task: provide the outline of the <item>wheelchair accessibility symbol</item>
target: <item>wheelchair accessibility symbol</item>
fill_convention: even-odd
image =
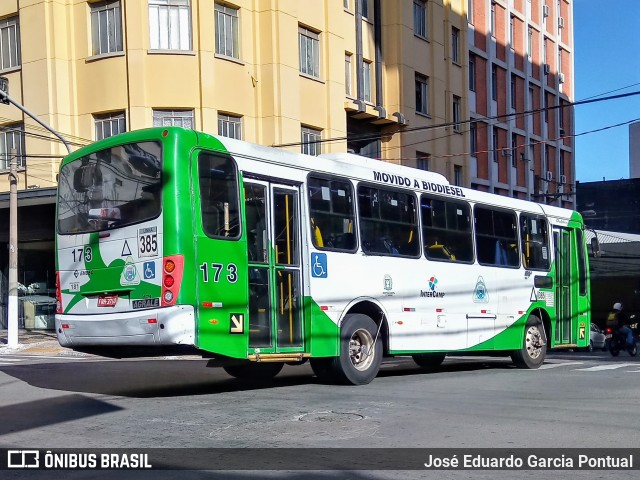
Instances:
[[[148,280],[149,279],[154,279],[155,277],[155,262],[145,262],[143,266],[143,271],[144,279]]]
[[[327,263],[327,258],[326,254],[322,253],[311,253],[311,261],[312,277],[317,278],[328,278]]]

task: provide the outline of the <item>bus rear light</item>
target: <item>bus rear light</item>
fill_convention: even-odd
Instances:
[[[162,282],[163,290],[161,302],[161,306],[167,306],[174,305],[177,300],[182,281],[184,270],[184,259],[183,255],[174,255],[172,256],[168,256],[163,259],[163,277]]]
[[[68,324],[61,324],[61,328],[64,329],[69,329],[70,327],[70,325]]]
[[[157,324],[157,319],[153,318],[151,318],[147,320],[147,323],[150,324]]]
[[[175,263],[171,260],[166,260],[164,264],[164,271],[169,274],[173,273],[173,272],[175,269]]]
[[[63,312],[62,301],[61,291],[60,280],[60,272],[56,270],[56,278],[55,282],[56,294],[55,292],[56,298],[56,313],[58,314],[62,314]]]

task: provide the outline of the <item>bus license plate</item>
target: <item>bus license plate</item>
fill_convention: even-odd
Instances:
[[[100,307],[114,307],[117,303],[118,299],[118,295],[103,295],[105,296],[100,296],[98,297],[97,306]]]

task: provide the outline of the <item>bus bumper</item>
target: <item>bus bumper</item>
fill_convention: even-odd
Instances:
[[[173,306],[164,308],[133,312],[95,315],[72,315],[56,314],[55,319],[55,326],[58,340],[61,346],[73,348],[79,346],[152,346],[175,345],[194,345],[195,337],[195,318],[193,306]]]

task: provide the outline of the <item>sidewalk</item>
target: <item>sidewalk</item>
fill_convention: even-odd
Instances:
[[[7,329],[0,329],[0,355],[21,354],[51,356],[82,357],[91,355],[80,353],[67,348],[61,347],[58,342],[55,332],[51,331],[31,330],[20,329],[18,335],[19,345],[13,349],[7,346]]]

